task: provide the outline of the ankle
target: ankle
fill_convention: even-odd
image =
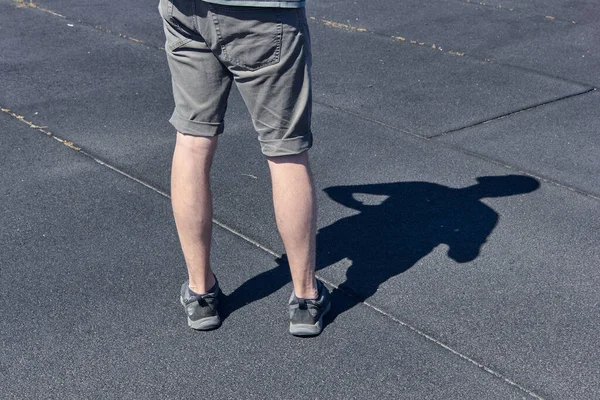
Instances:
[[[300,288],[294,288],[294,292],[296,296],[296,297],[306,299],[314,299],[318,298],[319,294],[318,286],[315,280],[315,283],[311,285],[304,286]]]
[[[189,285],[189,289],[193,292],[197,294],[204,294],[208,293],[213,289],[216,284],[216,279],[214,274],[210,273],[209,275],[200,279],[195,279],[190,276]]]

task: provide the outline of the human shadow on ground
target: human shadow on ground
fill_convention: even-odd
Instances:
[[[332,200],[359,213],[341,219],[330,225],[319,230],[317,237],[317,271],[347,258],[351,264],[346,271],[346,280],[332,291],[332,310],[326,322],[331,322],[339,315],[372,296],[382,283],[414,266],[420,260],[442,243],[448,246],[448,257],[458,263],[470,262],[478,257],[482,246],[497,224],[499,217],[495,211],[480,200],[487,198],[513,196],[534,191],[540,186],[538,181],[527,176],[510,175],[479,177],[475,185],[456,189],[429,182],[403,182],[330,187],[324,190]],[[291,281],[285,256],[277,260],[279,265],[248,280],[226,298],[224,316],[252,302],[272,294]]]

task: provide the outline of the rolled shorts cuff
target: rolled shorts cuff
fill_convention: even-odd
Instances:
[[[268,157],[275,157],[300,154],[306,151],[312,147],[313,141],[312,133],[310,132],[304,135],[293,137],[294,138],[281,139],[263,140],[259,138],[262,153]]]
[[[195,136],[214,137],[224,132],[224,123],[222,122],[216,123],[193,121],[183,118],[174,112],[169,121],[175,128],[178,132]]]

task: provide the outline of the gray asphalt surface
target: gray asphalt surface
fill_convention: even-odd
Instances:
[[[224,325],[212,333],[189,331],[177,297],[185,272],[167,199],[174,133],[167,121],[173,105],[157,3],[138,0],[128,2],[43,0],[32,3],[0,0],[0,198],[3,206],[0,215],[0,397],[5,398],[277,398],[504,399],[508,398],[589,399],[599,397],[600,262],[600,161],[598,72],[600,66],[599,5],[596,1],[415,1],[378,0],[366,3],[324,0],[308,3],[314,55],[314,148],[310,150],[319,190],[318,273],[330,286],[335,304],[322,336],[305,341],[287,335],[286,303],[291,287],[271,209],[268,171],[240,96],[233,92],[214,168],[215,215],[214,264],[227,298]]]

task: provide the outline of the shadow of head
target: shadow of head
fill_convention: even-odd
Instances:
[[[464,189],[471,189],[479,199],[480,198],[505,197],[533,192],[539,188],[540,184],[537,180],[528,176],[518,175],[509,175],[505,176],[487,176],[476,178],[478,184]]]

